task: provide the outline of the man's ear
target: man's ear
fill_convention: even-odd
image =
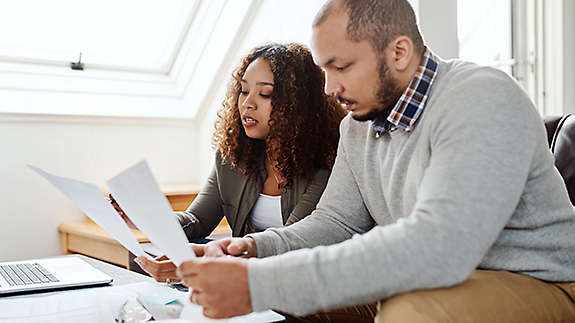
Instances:
[[[392,66],[398,72],[403,72],[407,70],[413,57],[414,53],[414,45],[412,41],[409,37],[405,36],[398,36],[389,43],[388,48],[388,57],[390,58],[388,62],[388,66]]]

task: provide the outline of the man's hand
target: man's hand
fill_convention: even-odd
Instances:
[[[184,284],[193,290],[190,300],[194,303],[203,307],[203,313],[206,317],[219,319],[248,314],[253,311],[251,301],[249,286],[247,263],[245,259],[229,257],[209,258],[204,257],[185,262],[178,267],[177,272]]]
[[[209,257],[219,257],[227,255],[238,256],[243,256],[244,258],[257,257],[257,248],[255,242],[252,238],[249,237],[245,238],[231,238],[214,241],[210,242],[204,246],[204,256]]]

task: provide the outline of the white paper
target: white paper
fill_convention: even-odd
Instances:
[[[132,221],[148,238],[148,239],[168,256],[176,266],[195,257],[192,249],[188,245],[188,241],[183,230],[178,222],[166,197],[160,190],[146,162],[142,161],[109,180],[107,184],[114,198]]]
[[[48,296],[40,296],[36,295],[24,298],[20,297],[12,299],[11,298],[0,300],[0,322],[13,323],[40,323],[81,322],[101,323],[114,322],[114,316],[118,314],[123,304],[129,297],[123,293],[110,292],[104,292],[107,290],[113,291],[114,286],[109,288],[103,288],[91,289],[74,292],[63,292],[52,294]]]
[[[172,295],[175,291],[167,286],[151,282],[142,282],[138,283],[118,286],[105,287],[74,291],[64,291],[46,296],[36,295],[21,297],[0,299],[0,323],[57,323],[66,322],[105,323],[114,322],[125,302],[129,299],[145,296],[168,294]]]
[[[251,323],[260,322],[273,322],[282,321],[286,318],[284,316],[270,310],[260,312],[253,312],[249,314],[242,316],[236,317],[229,319],[229,322],[237,323],[246,322],[253,322]]]
[[[142,282],[131,284],[72,291],[65,291],[45,296],[39,294],[26,297],[11,297],[0,299],[0,323],[55,323],[66,322],[103,323],[114,322],[114,318],[118,316],[122,307],[127,300],[139,297],[150,296],[160,297],[164,295],[170,298],[176,297],[180,303],[185,303],[188,299],[187,293],[174,290],[165,285],[152,282]],[[271,311],[251,314],[226,320],[217,320],[209,319],[202,315],[202,307],[188,302],[180,320],[169,320],[176,322],[268,322],[280,320],[284,317]]]
[[[114,317],[111,311],[107,309],[107,303],[113,300],[109,298],[103,299],[97,299],[86,297],[80,298],[72,294],[59,294],[45,297],[38,297],[21,299],[5,300],[0,301],[0,322],[4,323],[36,323],[40,322],[45,323],[76,322],[114,322]],[[90,301],[95,301],[91,305]],[[117,302],[121,304],[121,300]]]
[[[185,320],[185,322],[204,323],[222,323],[226,322],[233,323],[252,323],[275,322],[284,320],[284,316],[270,310],[261,312],[253,312],[249,314],[241,316],[234,317],[229,319],[212,319],[208,318],[203,315],[203,309],[199,306],[195,304],[188,303],[184,308],[180,317],[181,320]]]
[[[30,168],[43,177],[57,188],[78,206],[85,214],[106,231],[115,239],[136,256],[148,256],[139,244],[126,224],[121,218],[109,201],[95,185],[68,178],[53,175],[43,170],[28,164]]]

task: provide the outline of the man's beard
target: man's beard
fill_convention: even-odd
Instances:
[[[378,106],[373,108],[365,114],[358,116],[352,116],[353,119],[363,122],[380,118],[380,119],[385,120],[400,98],[404,91],[398,84],[398,82],[392,75],[385,61],[385,57],[382,57],[379,69],[379,84],[376,95],[378,99]]]

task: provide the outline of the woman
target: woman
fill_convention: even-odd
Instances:
[[[202,190],[186,211],[176,213],[188,239],[202,238],[211,234],[224,215],[231,227],[233,236],[242,236],[249,233],[294,223],[308,215],[315,207],[326,185],[335,157],[339,136],[338,125],[346,113],[334,99],[324,94],[324,78],[322,70],[314,64],[310,51],[304,46],[297,44],[268,44],[254,49],[243,58],[240,65],[233,73],[223,105],[218,112],[213,143],[216,150],[215,166]],[[168,261],[153,261],[140,257],[135,261],[158,281],[177,280],[173,264]]]

